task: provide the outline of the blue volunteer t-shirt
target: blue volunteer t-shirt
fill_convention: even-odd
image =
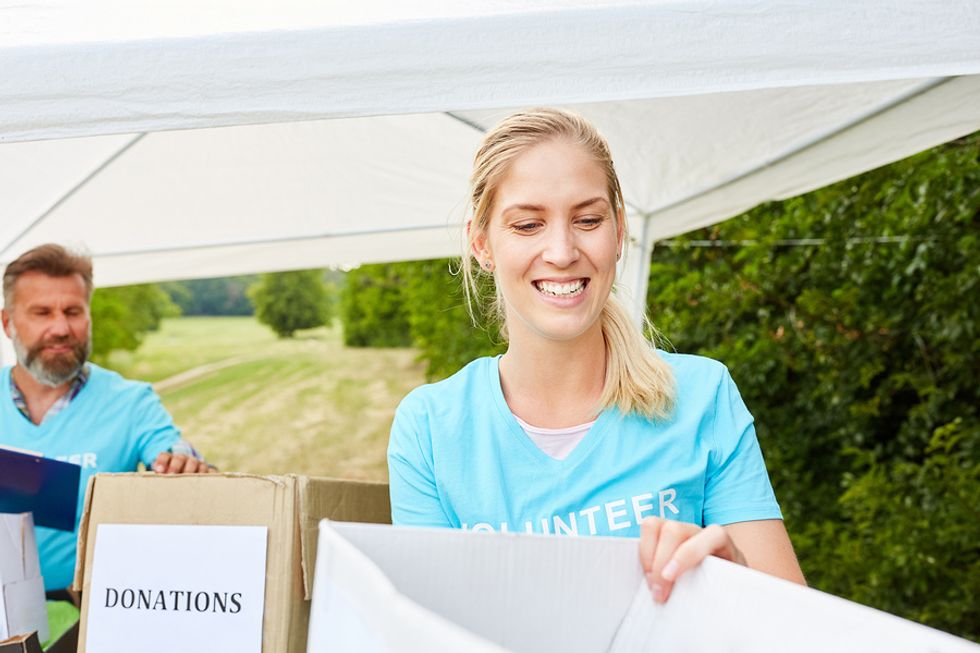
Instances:
[[[81,465],[75,533],[40,527],[36,528],[42,575],[47,590],[63,589],[70,585],[74,574],[77,529],[83,506],[85,490],[89,477],[100,472],[122,472],[135,471],[139,462],[150,465],[160,453],[167,451],[179,440],[180,434],[149,384],[127,380],[116,373],[90,363],[90,376],[75,398],[59,412],[37,426],[19,412],[12,399],[10,366],[0,371],[0,444],[38,452],[46,457]]]
[[[639,524],[645,517],[656,516],[702,525],[723,524],[752,520],[781,519],[749,413],[725,365],[709,358],[657,351],[673,368],[678,398],[670,420],[654,421],[608,408],[565,460],[556,460],[543,453],[525,433],[507,406],[501,389],[497,357],[477,359],[446,380],[414,389],[400,404],[394,420],[388,452],[393,523],[401,525],[441,526],[474,530],[639,537]]]

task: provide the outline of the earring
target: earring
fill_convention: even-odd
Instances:
[[[487,260],[483,262],[483,266],[488,272],[492,271],[493,265],[492,261]]]

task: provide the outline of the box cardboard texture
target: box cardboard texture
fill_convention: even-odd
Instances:
[[[0,653],[43,653],[39,642],[37,632],[33,632],[28,635],[21,635],[0,641]]]
[[[240,474],[160,475],[149,473],[99,474],[90,479],[79,530],[78,551],[74,588],[83,592],[78,652],[84,653],[92,563],[98,524],[258,525],[268,527],[265,598],[263,622],[262,652],[305,652],[319,522],[323,518],[360,522],[390,523],[390,506],[387,484],[296,476],[261,476]]]

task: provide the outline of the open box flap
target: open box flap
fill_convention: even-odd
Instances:
[[[354,521],[383,524],[391,523],[388,484],[380,483],[299,476],[297,486],[299,513],[298,525],[302,551],[302,569],[305,600],[310,600],[312,596],[316,555],[320,520],[326,518],[337,521]]]
[[[509,651],[561,650],[566,653],[605,651],[612,641],[642,579],[636,540],[604,537],[562,538],[533,535],[471,533],[457,530],[397,527],[323,522],[320,533],[336,533],[320,551],[328,550],[339,536],[368,559],[375,571],[384,575],[403,600],[407,600]],[[371,624],[387,606],[364,602]],[[317,619],[321,609],[314,603],[311,624]],[[400,640],[394,650],[403,651]]]

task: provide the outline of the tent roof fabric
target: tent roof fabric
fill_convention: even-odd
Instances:
[[[502,110],[341,119],[97,137],[0,145],[0,177],[14,192],[0,194],[0,264],[32,246],[49,241],[67,242],[94,253],[99,285],[459,255],[467,195],[467,175],[482,132],[509,111]],[[573,106],[600,126],[610,142],[627,199],[633,234],[647,249],[653,241],[725,219],[764,201],[792,196],[913,153],[980,128],[980,76],[942,80],[910,80],[814,87],[801,87]]]
[[[301,1],[207,0],[198,3],[38,0],[0,0],[0,264],[38,243],[59,240],[93,253],[99,286],[459,254],[470,160],[484,131],[515,107],[542,104],[568,105],[591,118],[608,137],[627,196],[633,241],[620,278],[641,310],[647,263],[654,241],[722,220],[764,201],[788,197],[892,161],[980,128],[980,5],[974,0],[803,3],[784,0],[610,2],[590,0],[395,1],[306,3]]]
[[[326,1],[209,0],[202,2],[95,0],[91,2],[3,0],[0,4],[0,58],[4,72],[0,82],[0,142],[360,116],[470,110],[515,106],[643,99],[762,89],[980,74],[980,5],[974,0],[894,0],[877,2],[760,0],[613,1],[607,0],[466,0],[449,4],[440,0]]]

